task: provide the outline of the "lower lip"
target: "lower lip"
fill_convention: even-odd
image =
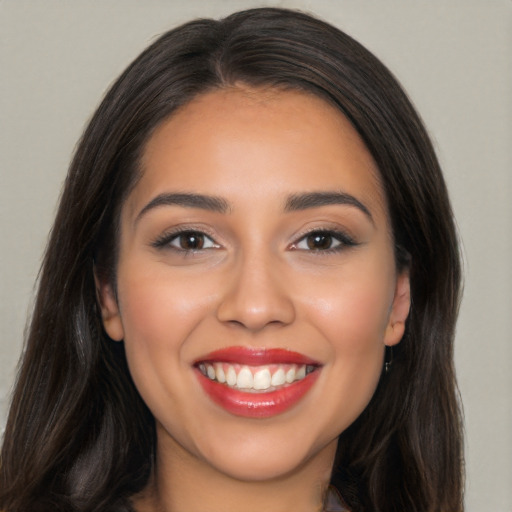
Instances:
[[[207,394],[214,402],[233,415],[251,418],[268,418],[283,413],[298,403],[311,388],[317,379],[320,372],[318,369],[310,373],[302,379],[275,391],[267,392],[249,393],[234,389],[211,379],[203,375],[200,371],[196,369],[196,373],[200,383]]]

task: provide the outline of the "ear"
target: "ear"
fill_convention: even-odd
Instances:
[[[111,284],[103,280],[99,279],[95,270],[94,276],[96,287],[96,292],[97,298],[101,311],[103,325],[106,332],[111,339],[115,341],[121,341],[124,337],[124,331],[116,295]]]
[[[405,324],[409,313],[411,301],[410,294],[410,286],[409,271],[405,269],[397,278],[394,297],[386,331],[384,341],[385,345],[390,346],[398,344],[401,340],[405,331]]]

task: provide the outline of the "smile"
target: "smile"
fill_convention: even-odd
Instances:
[[[310,373],[314,371],[316,367],[312,365],[280,364],[276,364],[263,366],[250,366],[220,362],[214,363],[202,363],[197,366],[202,374],[210,379],[225,385],[233,389],[244,390],[248,392],[274,391],[294,382],[302,380]]]
[[[265,418],[284,412],[298,403],[315,383],[321,369],[321,364],[295,352],[282,349],[252,349],[244,347],[232,347],[211,353],[194,364],[197,377],[204,390],[211,400],[231,414],[252,418]]]

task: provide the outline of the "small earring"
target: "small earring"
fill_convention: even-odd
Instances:
[[[393,364],[393,351],[391,346],[386,346],[386,351],[384,369],[385,373],[388,374],[390,373],[392,364]]]

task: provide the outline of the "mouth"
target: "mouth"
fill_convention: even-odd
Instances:
[[[222,362],[208,363],[199,363],[198,369],[205,376],[212,380],[225,385],[232,389],[243,390],[247,392],[256,393],[275,391],[293,383],[301,380],[314,371],[316,367],[312,365],[278,364],[259,366],[251,366]]]
[[[243,347],[230,347],[209,354],[194,363],[197,377],[204,390],[211,400],[231,414],[252,418],[265,418],[284,412],[299,402],[314,384],[321,370],[321,364],[296,352],[280,349],[254,349]]]

